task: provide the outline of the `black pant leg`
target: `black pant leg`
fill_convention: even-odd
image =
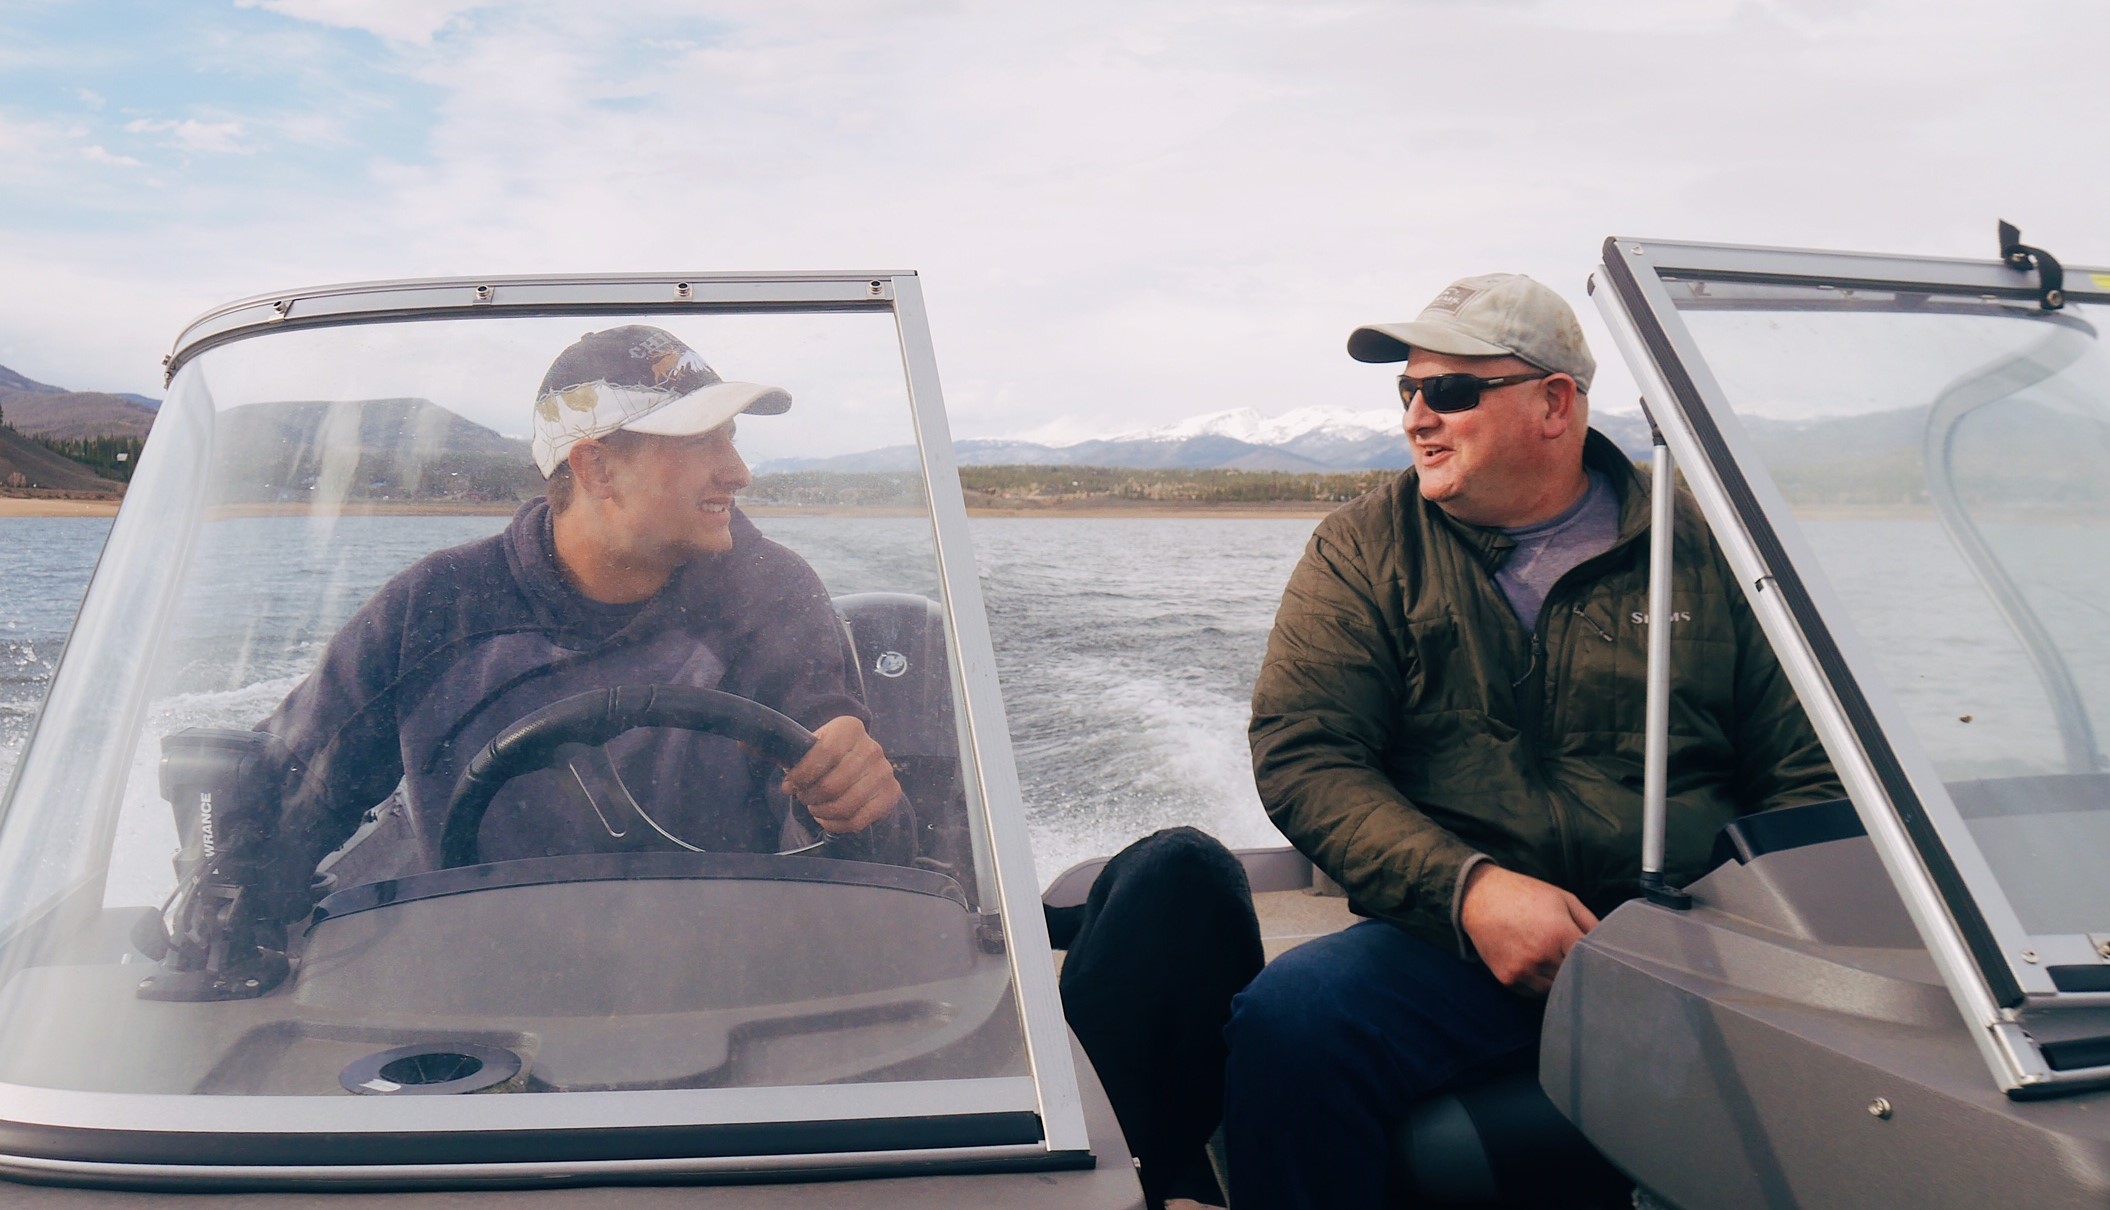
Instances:
[[[1119,853],[1098,877],[1083,908],[1049,910],[1051,934],[1070,941],[1059,985],[1068,1021],[1098,1073],[1141,1170],[1145,1193],[1153,1206],[1170,1196],[1220,1202],[1204,1148],[1222,1118],[1224,1065],[1227,1055],[1223,1034],[1232,999],[1264,965],[1260,936],[1248,881],[1236,858],[1220,842],[1193,828],[1174,828],[1148,836]]]

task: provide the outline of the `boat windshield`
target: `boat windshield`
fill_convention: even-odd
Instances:
[[[2100,866],[2110,847],[2110,779],[2096,720],[2110,721],[2110,394],[2110,354],[2099,336],[2106,309],[2080,304],[2049,312],[2029,303],[1700,282],[1670,284],[1686,323],[1759,459],[1777,486],[1874,667],[1954,800],[1976,846],[2028,933],[2110,935],[2110,884]]]
[[[1777,586],[1820,674],[1881,790],[1993,996],[2003,1006],[2093,1003],[2110,993],[2110,882],[2101,875],[2110,835],[2110,389],[2109,306],[2092,296],[2044,307],[2009,268],[1684,245],[1612,245],[1613,284],[1632,314],[1657,325],[1650,349],[1713,484]]]
[[[1026,1011],[1003,913],[991,814],[1017,821],[1008,754],[992,764],[968,738],[1003,744],[990,665],[933,383],[912,391],[890,280],[850,283],[865,306],[786,304],[841,283],[721,292],[735,304],[623,312],[579,285],[549,287],[539,308],[417,307],[343,291],[328,322],[253,327],[187,358],[173,383],[8,796],[0,840],[0,1152],[174,1163],[166,1131],[218,1130],[258,1142],[272,1163],[387,1165],[666,1156],[754,1166],[762,1156],[1048,1148]],[[53,1128],[123,1135],[88,1148],[51,1143]],[[600,1142],[534,1143],[535,1132],[585,1128]],[[935,458],[948,494],[934,504],[925,471]]]

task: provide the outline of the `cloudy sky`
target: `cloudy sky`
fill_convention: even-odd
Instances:
[[[2110,7],[2097,0],[1603,0],[1577,4],[1512,0],[1071,0],[1038,4],[924,0],[521,0],[7,0],[0,4],[0,364],[65,387],[159,393],[158,359],[184,321],[226,299],[290,286],[391,276],[606,271],[913,267],[924,279],[956,435],[1089,435],[1231,407],[1384,406],[1390,372],[1349,362],[1341,341],[1361,321],[1408,318],[1452,277],[1495,270],[1525,271],[1559,288],[1582,312],[1603,361],[1615,360],[1582,288],[1606,234],[1990,256],[1996,217],[2073,263],[2110,264],[2110,231],[2102,222],[2110,112],[2097,76],[2110,57]],[[1633,387],[1613,368],[1596,391],[1600,406],[1623,406]]]

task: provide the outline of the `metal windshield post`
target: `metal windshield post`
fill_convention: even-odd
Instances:
[[[1673,545],[1675,509],[1674,460],[1651,415],[1649,421],[1653,445],[1644,763],[1643,840],[1640,886],[1644,896],[1652,903],[1681,911],[1690,906],[1690,895],[1664,884],[1663,872],[1666,826],[1668,737],[1671,684],[1671,653]]]

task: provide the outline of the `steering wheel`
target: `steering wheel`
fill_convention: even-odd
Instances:
[[[718,734],[744,744],[786,769],[800,761],[816,742],[814,734],[789,717],[749,699],[716,690],[660,684],[622,685],[572,695],[532,712],[504,728],[465,768],[449,798],[441,840],[440,867],[451,868],[480,863],[479,830],[496,792],[513,779],[557,764],[563,747],[575,744],[598,745],[636,728],[672,728]]]

